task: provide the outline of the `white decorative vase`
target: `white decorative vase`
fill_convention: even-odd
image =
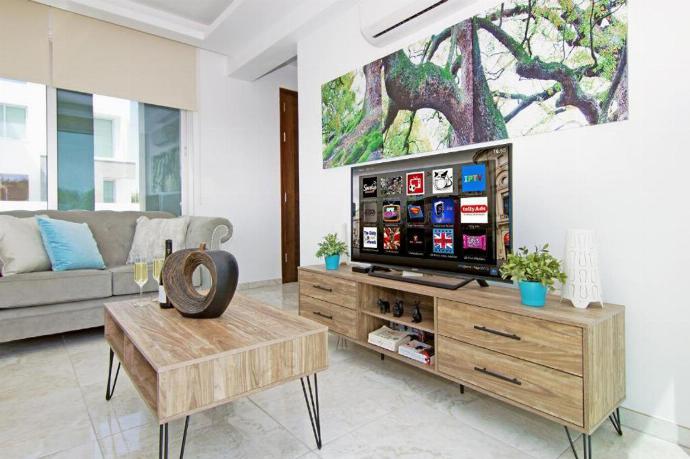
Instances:
[[[599,271],[599,264],[598,253],[595,241],[594,231],[588,230],[571,229],[567,231],[564,266],[567,279],[562,290],[562,298],[569,299],[575,307],[583,309],[588,307],[591,302],[598,302],[603,308],[601,283]]]

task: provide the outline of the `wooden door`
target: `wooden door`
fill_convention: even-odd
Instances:
[[[298,278],[297,269],[300,263],[299,246],[299,189],[298,144],[298,92],[280,88],[280,134],[281,156],[281,243],[282,248],[281,257],[283,283],[296,282]]]

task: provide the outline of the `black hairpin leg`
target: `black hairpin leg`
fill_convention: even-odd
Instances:
[[[592,455],[591,436],[587,434],[583,433],[582,435],[583,441],[583,459],[592,459]],[[564,426],[569,442],[572,451],[575,459],[579,459],[577,452],[568,428],[567,426]]]
[[[309,376],[300,378],[301,383],[309,415],[312,428],[317,446],[318,449],[321,449],[322,445],[319,402],[318,393],[318,387],[317,374],[313,374],[314,380],[314,392],[312,392],[312,388]],[[305,378],[307,382],[307,386],[305,387]],[[307,392],[307,388],[308,386],[308,395]]]
[[[615,408],[617,409],[609,415],[609,419],[614,427],[619,436],[623,435],[622,427],[620,419],[620,413],[619,408]]]
[[[159,459],[168,459],[169,453],[168,423],[159,425]],[[183,436],[181,446],[180,455],[180,459],[183,459],[184,455],[187,434],[189,423],[189,416],[186,416],[185,421]]]
[[[108,402],[111,399],[114,392],[118,377],[121,364],[122,363],[118,362],[117,368],[114,379],[112,383],[112,388],[111,383],[112,370],[114,355],[114,351],[110,347],[109,356],[109,365],[108,378],[106,390],[106,395],[105,397]]]
[[[463,394],[465,393],[465,386],[462,384],[459,385],[460,391],[460,393]]]

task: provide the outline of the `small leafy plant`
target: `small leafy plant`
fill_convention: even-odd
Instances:
[[[348,250],[348,247],[346,243],[342,241],[339,241],[336,233],[329,233],[324,237],[323,241],[318,244],[319,248],[316,253],[316,257],[324,257],[336,255],[346,254]]]
[[[565,281],[567,276],[561,269],[561,262],[548,251],[549,245],[545,244],[542,248],[536,247],[532,253],[525,247],[521,247],[517,253],[509,254],[506,263],[501,266],[500,271],[503,279],[510,278],[515,281],[539,282],[553,291],[554,280],[558,280],[562,285]]]

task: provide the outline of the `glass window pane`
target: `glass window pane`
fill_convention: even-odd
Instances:
[[[6,137],[14,139],[20,140],[25,138],[26,124],[26,107],[9,106],[5,106],[5,121]]]
[[[112,180],[103,180],[103,203],[115,203],[115,182]]]
[[[0,211],[21,209],[38,210],[47,208],[47,184],[46,175],[47,155],[46,112],[46,87],[42,85],[7,79],[0,79]]]
[[[105,157],[109,158],[113,157],[113,121],[108,119],[96,118],[94,120],[94,152],[96,157]]]
[[[94,162],[96,210],[143,210],[139,201],[139,144],[140,120],[139,113],[141,104],[135,101],[99,95],[93,95],[94,123],[94,139],[95,157]]]
[[[146,210],[157,210],[166,211],[177,215],[181,215],[181,182],[180,159],[180,110],[146,104],[143,104],[143,118],[144,122],[143,143],[145,162],[145,172],[146,194],[145,198]]]
[[[94,164],[93,119],[93,95],[57,89],[57,143],[58,165],[58,209],[63,210],[81,209],[86,210],[94,210]]]

